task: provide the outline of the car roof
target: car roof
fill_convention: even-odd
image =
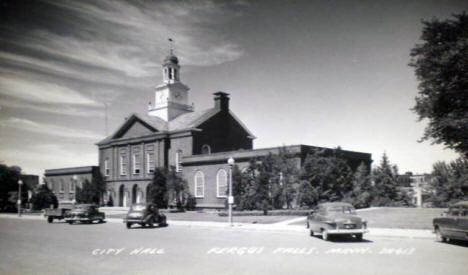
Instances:
[[[349,207],[349,206],[353,207],[350,203],[342,202],[326,202],[328,203],[323,203],[319,204],[319,206],[327,208],[330,207],[340,207],[345,206]]]
[[[468,206],[468,201],[461,201],[459,202],[454,204],[453,206]]]

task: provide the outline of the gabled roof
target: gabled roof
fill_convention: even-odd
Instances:
[[[97,145],[105,144],[114,139],[117,139],[121,136],[137,121],[138,121],[155,133],[169,133],[187,130],[191,130],[196,128],[209,119],[220,112],[221,110],[217,108],[212,108],[203,110],[191,112],[180,115],[171,121],[167,122],[160,118],[155,116],[150,116],[146,114],[132,114],[114,133],[103,140],[97,143]],[[250,138],[255,138],[243,123],[229,110],[229,113],[241,126],[248,134]]]

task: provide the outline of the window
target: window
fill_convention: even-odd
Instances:
[[[173,78],[173,69],[171,68],[169,68],[169,79],[172,80]]]
[[[72,180],[69,185],[69,193],[74,193],[75,191],[75,183],[72,181],[74,180]]]
[[[468,216],[468,207],[463,207],[462,210],[461,216]]]
[[[176,172],[182,172],[181,157],[182,159],[182,151],[180,150],[179,149],[176,153],[175,158]]]
[[[458,216],[460,211],[459,212],[459,208],[457,207],[453,207],[455,208],[450,208],[449,213],[449,215],[454,216]]]
[[[220,169],[222,170],[219,170],[216,177],[217,183],[217,197],[221,198],[225,198],[227,197],[228,185],[228,178],[227,173],[224,169]]]
[[[204,154],[211,154],[211,149],[209,145],[205,144],[204,144],[201,149],[203,155]]]
[[[61,181],[60,184],[60,192],[63,193],[65,188],[64,187],[64,182]]]
[[[205,178],[204,180],[204,175],[201,171],[197,171],[195,175],[195,189],[194,187],[195,197],[198,198],[203,198],[204,196],[204,184]]]
[[[139,174],[141,170],[141,163],[140,154],[138,153],[134,153],[133,156],[133,174]]]
[[[154,157],[154,153],[152,152],[148,152],[146,155],[146,161],[147,173],[149,174],[154,172],[155,166]]]
[[[107,157],[104,161],[104,170],[105,176],[109,176],[110,174],[109,164],[109,160]]]
[[[120,175],[127,175],[127,157],[126,153],[121,153],[120,156]]]

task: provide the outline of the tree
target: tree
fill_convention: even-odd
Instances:
[[[31,199],[32,207],[35,210],[40,210],[45,208],[49,208],[52,204],[55,209],[58,205],[58,201],[57,198],[53,192],[49,189],[46,183],[43,184],[38,186],[37,190],[36,191],[33,195]]]
[[[179,174],[174,166],[171,166],[169,170],[167,172],[166,170],[167,189],[170,194],[172,194],[172,200],[175,201],[176,207],[181,210],[183,210],[185,202],[188,198],[188,192],[185,192],[188,190],[187,183]]]
[[[468,15],[464,11],[462,14],[454,15],[452,19],[442,21],[435,19],[428,21],[423,21],[424,26],[421,38],[424,42],[415,46],[411,51],[411,61],[409,65],[415,68],[415,73],[419,81],[419,93],[416,99],[416,104],[413,109],[419,116],[420,121],[428,118],[429,122],[421,141],[432,139],[434,143],[442,144],[461,153],[464,157],[468,159]]]
[[[338,148],[331,153],[322,150],[309,153],[306,158],[303,165],[300,176],[301,184],[299,190],[300,190],[299,203],[301,206],[314,207],[318,202],[333,201],[340,201],[347,197],[348,193],[352,190],[353,186],[352,182],[353,174],[351,169],[343,158],[342,153],[340,148]]]
[[[149,201],[155,204],[159,208],[167,208],[168,204],[167,181],[167,172],[165,168],[159,167],[155,169],[154,174],[153,180],[149,186],[149,198],[148,196]]]
[[[391,164],[386,154],[384,152],[380,165],[373,170],[372,176],[373,186],[372,198],[373,197],[371,204],[374,206],[409,206],[411,200],[409,196],[399,185],[398,167]]]
[[[446,207],[455,202],[468,199],[468,162],[465,158],[460,158],[448,164],[444,162],[438,162],[433,165],[433,169],[431,176],[430,186],[433,192],[429,196],[428,201],[432,202],[435,207]]]
[[[364,208],[369,207],[372,199],[373,190],[369,173],[367,166],[362,162],[357,169],[353,176],[353,188],[351,193],[350,193],[348,201],[353,204],[357,208]]]
[[[102,199],[106,189],[106,185],[104,181],[100,172],[94,173],[90,182],[87,178],[84,182],[81,187],[76,187],[76,198],[75,198],[78,203],[91,203],[99,205],[103,200]]]
[[[21,168],[17,166],[12,166],[10,167],[4,164],[0,164],[0,211],[10,211],[14,212],[17,208],[18,192],[19,188],[18,184],[21,177]],[[29,187],[25,184],[23,184],[21,190],[21,199],[22,203],[26,203],[27,199]]]

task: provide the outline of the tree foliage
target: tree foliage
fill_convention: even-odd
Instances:
[[[430,188],[431,186],[432,192],[429,196],[428,200],[433,203],[434,206],[439,207],[446,207],[455,202],[462,200],[468,200],[468,160],[464,158],[460,158],[454,161],[453,161],[448,164],[444,162],[438,162],[433,165],[433,171],[431,175]]]
[[[87,178],[82,184],[81,187],[77,186],[76,189],[76,198],[75,198],[78,203],[91,203],[99,205],[103,200],[103,196],[106,190],[106,184],[102,177],[101,172],[94,173],[90,182]]]
[[[49,189],[46,183],[45,184],[39,185],[36,190],[31,199],[32,206],[33,210],[40,210],[46,208],[50,208],[51,204],[55,209],[58,205],[58,201],[57,198],[53,192]]]
[[[18,194],[19,188],[18,183],[21,177],[21,168],[17,166],[12,166],[10,167],[4,164],[0,164],[0,211],[16,211],[17,205]],[[25,184],[23,184],[21,190],[21,200],[23,204],[27,201],[29,187]]]
[[[459,152],[466,158],[468,157],[468,16],[465,12],[457,15],[452,19],[442,21],[435,19],[428,21],[423,21],[424,26],[421,38],[424,43],[415,46],[411,51],[411,58],[410,66],[415,67],[415,73],[419,81],[419,93],[416,99],[416,104],[413,109],[419,116],[419,120],[428,119],[429,123],[425,130],[422,140],[432,139],[436,144],[443,144]]]
[[[302,206],[314,207],[319,202],[341,201],[352,191],[353,185],[353,172],[342,157],[342,153],[339,147],[330,155],[325,153],[325,151],[318,151],[308,154],[302,168],[300,176],[301,183],[299,193],[300,193],[299,204]]]
[[[165,168],[157,167],[154,172],[153,181],[150,183],[148,200],[153,203],[159,208],[167,208],[168,204],[167,181],[167,173]]]
[[[367,166],[363,163],[357,168],[357,169],[353,176],[353,186],[352,190],[349,195],[345,200],[353,204],[357,208],[363,208],[370,207],[373,196],[373,191],[374,191],[371,180],[369,170],[368,172]]]

